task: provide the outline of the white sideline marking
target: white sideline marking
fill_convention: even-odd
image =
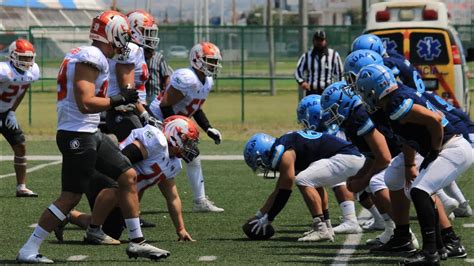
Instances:
[[[465,261],[469,263],[474,263],[474,259],[470,258],[466,258]]]
[[[470,223],[472,224],[463,224],[463,227],[466,228],[474,228],[474,224]]]
[[[28,226],[30,228],[36,228],[38,224],[36,223],[34,223]]]
[[[243,155],[202,155],[200,156],[201,160],[223,161],[239,160],[238,161],[244,160]],[[60,155],[31,155],[26,157],[28,160],[37,161],[55,161],[62,160],[62,156]],[[1,155],[0,157],[0,161],[12,161],[13,159],[13,155],[5,156],[6,155]]]
[[[74,255],[69,257],[65,260],[70,261],[81,261],[87,258],[89,256],[83,255]]]
[[[351,256],[355,251],[356,249],[355,247],[359,244],[363,234],[359,233],[360,234],[351,234],[347,235],[346,239],[331,265],[346,265],[349,260]],[[358,220],[361,219],[367,219],[367,212],[364,212],[364,208],[359,214],[358,216]]]
[[[33,171],[39,170],[48,166],[53,165],[59,164],[62,162],[60,161],[54,161],[52,162],[38,165],[31,168],[29,168],[25,171],[28,173],[35,172]],[[13,173],[8,173],[10,174],[0,175],[0,179],[11,176],[15,176],[17,174]]]
[[[214,261],[218,258],[215,256],[203,256],[199,257],[198,261]]]

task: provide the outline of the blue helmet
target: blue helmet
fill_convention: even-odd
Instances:
[[[356,85],[358,92],[362,97],[364,101],[369,109],[367,111],[371,112],[377,109],[377,105],[378,101],[387,95],[394,90],[398,88],[397,83],[391,69],[383,65],[377,65],[373,64],[362,68],[357,77]]]
[[[272,150],[272,147],[275,142],[275,138],[267,134],[261,133],[257,133],[250,138],[246,144],[244,148],[244,158],[247,165],[254,171],[260,171],[264,173],[264,177],[267,178],[270,170],[275,170],[280,161],[284,151],[284,147],[281,145],[279,145]]]
[[[307,123],[308,123],[307,128],[311,129],[312,130],[317,130],[320,128],[321,118],[321,105],[319,100],[317,104],[309,107],[306,111],[305,115]],[[318,95],[320,100],[322,98]]]
[[[352,51],[355,51],[363,49],[368,49],[377,52],[380,56],[384,56],[385,52],[386,54],[386,49],[384,44],[382,40],[377,36],[372,34],[365,34],[358,37],[353,41],[352,46]]]
[[[347,56],[344,65],[344,75],[345,79],[350,86],[355,85],[356,77],[357,75],[363,67],[372,64],[383,64],[383,59],[380,55],[373,51],[366,49],[354,51]]]
[[[309,95],[303,98],[299,103],[297,109],[297,117],[298,123],[303,125],[305,128],[309,128],[312,125],[318,126],[319,122],[319,120],[315,121],[317,120],[312,119],[313,123],[311,124],[309,122],[308,112],[310,108],[311,110],[311,114],[315,114],[319,112],[320,112],[320,101],[321,97],[322,96],[313,94],[314,95]]]
[[[350,113],[354,108],[362,103],[359,97],[347,90],[347,83],[343,81],[333,83],[329,86],[323,91],[321,99],[322,114],[322,118],[327,128],[333,128],[335,123],[338,126],[342,124],[348,117]]]

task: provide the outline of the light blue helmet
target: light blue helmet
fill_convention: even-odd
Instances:
[[[356,77],[357,75],[363,67],[372,64],[383,64],[383,59],[380,55],[373,51],[366,49],[354,51],[347,56],[344,65],[344,77],[348,84],[352,87],[355,85]]]
[[[309,128],[312,125],[317,127],[319,123],[319,120],[316,121],[315,119],[311,117],[312,121],[312,123],[309,122],[310,117],[308,117],[309,110],[311,109],[311,114],[315,114],[320,112],[320,101],[321,97],[322,96],[313,94],[314,95],[309,95],[303,98],[299,103],[297,109],[297,117],[298,123],[303,125],[305,128]],[[319,119],[319,114],[318,117]]]
[[[305,115],[306,116],[306,120],[308,124],[307,128],[313,130],[317,130],[320,128],[321,120],[321,105],[319,100],[317,105],[309,106],[311,107],[307,108]],[[321,97],[318,95],[320,100]]]
[[[358,92],[362,97],[367,106],[369,112],[375,111],[377,108],[377,104],[380,100],[391,92],[398,88],[396,80],[391,70],[387,67],[383,65],[377,65],[373,64],[362,68],[357,77],[356,85]]]
[[[368,49],[377,52],[380,56],[384,56],[385,52],[386,54],[386,49],[384,44],[382,40],[377,36],[372,34],[365,34],[356,38],[353,42],[351,51],[355,51],[363,49]]]
[[[334,124],[338,126],[340,125],[349,117],[350,113],[354,108],[362,103],[359,97],[347,89],[347,83],[344,81],[340,81],[332,84],[325,89],[322,94],[321,100],[322,116],[322,120],[328,128],[333,128]]]
[[[269,171],[273,170],[274,171],[278,165],[284,151],[284,147],[281,145],[279,145],[272,150],[272,147],[275,142],[275,138],[267,134],[261,133],[257,133],[250,138],[246,144],[244,148],[244,158],[247,165],[254,171],[259,171],[264,173],[264,177],[267,178]]]

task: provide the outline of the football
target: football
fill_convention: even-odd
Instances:
[[[271,238],[275,233],[275,231],[272,225],[271,224],[266,227],[266,234],[263,234],[263,231],[260,231],[259,234],[252,233],[251,230],[254,225],[250,225],[249,222],[246,222],[242,227],[243,230],[249,239],[256,240],[266,240]]]

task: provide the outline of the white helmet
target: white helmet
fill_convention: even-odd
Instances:
[[[157,25],[154,20],[153,16],[145,11],[141,10],[136,10],[127,14],[127,19],[129,23],[131,28],[132,38],[138,44],[144,47],[149,48],[155,50],[157,47],[160,39],[158,37],[158,29]]]
[[[196,69],[202,72],[207,76],[216,76],[222,67],[220,63],[218,62],[222,60],[221,54],[219,48],[215,45],[209,42],[204,42],[194,45],[190,52],[189,59],[192,66]],[[213,60],[210,62],[207,60]]]
[[[90,34],[89,39],[97,41],[112,45],[112,47],[117,48],[123,49],[122,54],[126,55],[130,51],[127,46],[130,39],[130,26],[128,22],[126,17],[122,13],[115,11],[110,10],[103,12],[93,19],[92,24],[90,30]]]
[[[190,119],[184,116],[177,115],[173,115],[165,119],[163,123],[164,125],[163,130],[169,144],[173,147],[178,148],[180,152],[178,156],[182,158],[187,162],[189,162],[196,158],[200,154],[199,150],[197,146],[199,139],[199,131],[195,123]]]
[[[34,60],[36,55],[34,47],[30,42],[24,39],[18,39],[11,43],[9,47],[9,58],[13,65],[15,67],[21,70],[26,71],[34,65]]]

